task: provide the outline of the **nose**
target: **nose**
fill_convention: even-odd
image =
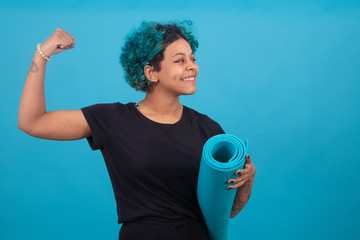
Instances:
[[[191,60],[190,59],[188,66],[187,65],[187,70],[194,70],[195,69],[197,65],[196,62],[195,62]]]

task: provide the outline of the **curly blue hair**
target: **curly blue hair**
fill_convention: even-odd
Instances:
[[[160,63],[164,58],[164,49],[173,42],[181,38],[185,39],[189,44],[194,53],[198,47],[198,42],[192,34],[191,29],[192,21],[186,19],[185,21],[165,24],[154,22],[149,22],[143,21],[140,27],[129,33],[126,38],[126,42],[122,49],[122,52],[120,56],[120,63],[124,69],[126,82],[132,87],[143,92],[147,92],[151,90],[151,86],[155,84],[146,78],[144,72],[144,68],[147,64],[153,66],[155,71],[160,71],[161,67]]]

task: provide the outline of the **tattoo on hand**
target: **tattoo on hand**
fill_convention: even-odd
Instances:
[[[31,72],[36,73],[38,71],[38,67],[36,63],[33,61],[32,61],[30,69]]]

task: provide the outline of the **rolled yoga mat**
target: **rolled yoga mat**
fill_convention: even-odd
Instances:
[[[244,144],[244,142],[235,136],[227,134],[220,134],[208,139],[203,148],[198,180],[197,191],[198,201],[206,223],[210,237],[210,240],[227,240],[228,232],[228,224],[234,199],[236,193],[236,189],[226,189],[229,185],[228,180],[237,177],[236,170],[244,168],[245,161],[245,157],[248,147],[247,139]]]

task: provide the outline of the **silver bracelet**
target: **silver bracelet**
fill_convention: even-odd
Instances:
[[[51,58],[51,56],[48,56],[43,53],[40,48],[41,44],[40,42],[38,45],[37,43],[37,49],[42,57],[47,61],[49,61]]]

